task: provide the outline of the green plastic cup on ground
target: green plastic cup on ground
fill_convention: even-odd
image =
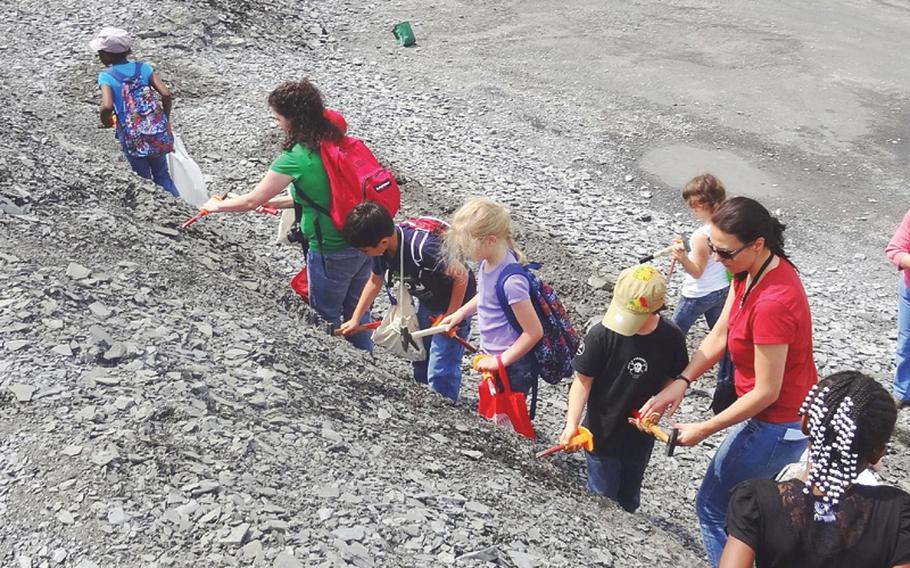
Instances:
[[[393,27],[393,33],[402,47],[407,47],[414,45],[416,41],[413,31],[409,22],[405,21],[397,24]]]

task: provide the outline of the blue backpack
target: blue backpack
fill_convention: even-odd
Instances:
[[[519,274],[528,279],[531,301],[543,327],[543,336],[534,348],[533,352],[537,361],[542,379],[551,384],[558,384],[563,378],[572,376],[573,372],[571,361],[580,344],[580,338],[570,321],[565,309],[554,290],[530,270],[540,269],[540,263],[531,263],[524,265],[515,263],[505,266],[496,283],[496,296],[511,326],[520,333],[522,329],[509,304],[505,289],[505,282],[509,277]]]
[[[166,154],[173,151],[174,140],[169,121],[163,110],[160,98],[157,93],[147,82],[143,82],[141,78],[142,62],[134,62],[135,68],[134,74],[128,77],[111,68],[105,71],[122,84],[122,95],[124,116],[118,118],[117,133],[124,150],[129,156],[141,158]]]

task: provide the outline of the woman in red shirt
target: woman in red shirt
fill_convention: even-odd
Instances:
[[[783,225],[755,200],[738,196],[727,201],[713,214],[709,250],[735,277],[719,320],[698,348],[683,373],[641,409],[642,415],[657,418],[666,411],[670,418],[681,402],[689,385],[718,362],[727,348],[735,366],[734,380],[738,399],[723,412],[704,422],[677,424],[679,445],[690,446],[721,430],[733,426],[710,463],[698,493],[696,506],[709,561],[717,567],[726,541],[725,518],[730,492],[737,484],[748,479],[773,477],[783,466],[798,460],[808,442],[800,427],[798,412],[806,393],[818,381],[813,356],[811,318],[806,294],[796,271],[783,250]]]

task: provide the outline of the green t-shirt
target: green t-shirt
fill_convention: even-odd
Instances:
[[[331,192],[328,178],[319,153],[311,150],[300,144],[296,144],[291,150],[283,152],[271,163],[270,170],[293,177],[291,192],[293,200],[302,206],[301,232],[309,239],[310,247],[321,252],[331,252],[349,247],[333,224],[330,217],[315,210],[299,196],[303,193],[320,206],[329,211],[331,203]],[[315,222],[318,217],[322,235],[322,247],[316,237]]]

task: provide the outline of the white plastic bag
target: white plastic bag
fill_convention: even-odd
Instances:
[[[188,154],[180,137],[174,132],[174,151],[166,155],[169,172],[181,198],[195,207],[201,207],[209,198],[204,177],[200,168]]]
[[[403,345],[402,340],[402,328],[406,328],[411,333],[418,331],[420,326],[416,311],[409,293],[401,285],[395,304],[391,305],[388,312],[377,329],[373,331],[372,338],[374,344],[394,354],[411,361],[423,361],[427,356],[422,338],[412,340],[414,344]]]
[[[279,221],[276,238],[273,244],[280,245],[288,245],[292,244],[288,239],[288,233],[292,228],[296,220],[295,208],[290,208],[288,209],[282,209]]]
[[[374,344],[383,348],[394,354],[411,361],[421,361],[426,359],[427,355],[422,338],[412,339],[406,344],[402,342],[403,329],[407,330],[406,333],[412,333],[420,330],[420,325],[412,299],[404,284],[404,241],[402,232],[399,242],[399,253],[401,257],[400,276],[397,297],[379,326],[372,334]]]

